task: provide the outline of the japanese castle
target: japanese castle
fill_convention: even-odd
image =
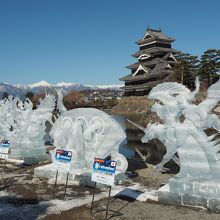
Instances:
[[[140,49],[139,51],[132,55],[139,60],[137,62],[126,67],[131,70],[131,74],[128,75],[120,79],[120,80],[125,82],[125,86],[121,87],[124,91],[124,96],[142,96],[146,95],[150,92],[151,88],[160,83],[166,81],[167,77],[172,73],[173,73],[172,68],[177,61],[173,55],[179,51],[171,48],[171,43],[176,40],[170,37],[169,37],[162,33],[161,29],[156,30],[148,28],[143,38],[137,41],[136,44],[138,44]]]

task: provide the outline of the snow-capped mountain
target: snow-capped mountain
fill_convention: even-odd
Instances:
[[[99,89],[107,89],[114,90],[118,90],[124,85],[96,85],[95,87]]]
[[[42,81],[35,83],[29,85],[30,88],[43,87],[49,87],[54,86],[52,84],[48,83],[49,82],[42,80],[44,81]]]
[[[58,89],[61,89],[64,94],[66,94],[71,91],[96,90],[119,90],[122,85],[95,85],[97,86],[89,85],[85,85],[78,83],[69,83],[63,82],[55,84],[51,84],[45,81],[41,81],[39,82],[27,85],[20,84],[12,85],[5,83],[0,83],[0,97],[2,97],[3,93],[6,92],[7,94],[20,97],[22,99],[24,98],[26,93],[30,91],[36,94],[43,92],[52,92]]]
[[[81,91],[84,90],[94,90],[103,89],[118,90],[123,85],[95,85],[97,86],[89,85],[85,85],[78,83],[69,83],[63,82],[55,84],[51,84],[45,81],[40,81],[40,82],[28,85],[29,88],[35,93],[37,93],[39,90],[46,89],[46,90],[62,89],[64,93],[66,93],[73,90]]]
[[[6,83],[0,83],[0,96],[1,98],[4,94],[5,93],[9,94],[7,95],[17,96],[21,99],[24,99],[25,97],[26,91],[22,88],[17,87]]]
[[[91,88],[92,87],[85,86],[81,84],[77,83],[67,83],[63,82],[55,84],[51,84],[45,81],[40,81],[40,82],[28,85],[28,86],[32,92],[36,94],[42,92],[51,92],[57,89],[61,89],[64,94],[65,94],[71,91],[76,90],[74,91],[90,90]]]

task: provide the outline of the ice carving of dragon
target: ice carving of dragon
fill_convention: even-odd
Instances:
[[[92,108],[79,108],[67,111],[67,110],[63,104],[63,97],[61,91],[58,91],[58,95],[57,106],[60,112],[60,114],[53,125],[50,134],[51,137],[55,146],[64,149],[73,151],[73,157],[72,170],[81,170],[86,169],[91,170],[92,165],[95,157],[100,158],[105,158],[110,155],[112,160],[117,160],[117,172],[122,173],[126,171],[128,164],[126,159],[123,155],[119,153],[119,145],[126,137],[124,132],[117,122],[110,116],[106,113],[100,110]]]
[[[167,151],[162,160],[155,168],[158,171],[164,171],[164,165],[175,156],[175,153],[178,153],[180,166],[180,171],[178,174],[179,177],[183,177],[187,176],[203,178],[216,177],[214,178],[220,177],[220,140],[215,140],[215,137],[220,130],[220,118],[212,112],[213,108],[216,106],[220,99],[220,80],[208,88],[206,100],[197,105],[192,103],[199,91],[199,81],[197,77],[195,84],[196,84],[196,89],[192,92],[187,88],[181,84],[173,82],[168,82],[160,84],[154,87],[149,94],[148,98],[157,101],[152,107],[152,111],[156,113],[164,122],[163,124],[159,123],[150,124],[150,122],[145,129],[141,129],[145,132],[141,142],[145,143],[154,138],[158,138],[165,146]],[[204,130],[208,128],[214,128],[217,133],[208,137]],[[184,116],[184,120],[180,122],[180,116]]]
[[[0,130],[2,139],[6,139],[10,140],[12,144],[11,155],[12,158],[23,159],[27,162],[30,163],[36,162],[40,160],[45,159],[46,154],[46,150],[43,139],[45,135],[46,121],[51,121],[52,115],[55,105],[55,97],[52,95],[46,95],[43,100],[38,100],[41,102],[34,111],[33,108],[33,104],[30,99],[27,99],[23,102],[17,98],[10,97],[8,99],[1,101],[0,106],[0,112],[1,116],[0,123]]]

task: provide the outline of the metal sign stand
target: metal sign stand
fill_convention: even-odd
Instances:
[[[58,172],[58,168],[57,170],[56,173],[55,184],[54,182],[53,193],[53,200],[55,196],[55,191],[57,183]]]
[[[0,166],[5,170],[7,167],[7,159],[5,159],[2,161],[4,163],[0,163],[4,166]]]
[[[106,214],[105,219],[107,219],[109,210],[110,198],[112,186],[110,186],[109,189],[108,201],[107,206]]]
[[[7,166],[7,159],[5,159],[5,164],[4,169],[8,168],[7,167],[6,164]]]
[[[109,208],[110,202],[111,192],[112,186],[108,186],[109,189],[108,200],[107,204],[104,210],[105,212],[106,210],[105,219],[106,220],[107,220],[109,212],[110,211],[111,211],[118,214],[119,215],[121,215],[121,213],[117,211],[111,210]],[[96,189],[96,181],[95,183],[93,193],[93,195],[91,205],[91,209],[90,211],[91,215],[95,214],[96,212],[93,213],[94,208],[94,204]],[[103,209],[96,209],[97,213],[99,211],[103,211]]]
[[[94,201],[96,188],[96,181],[94,187],[93,191],[93,195],[92,200],[90,213],[92,214],[92,213],[94,206]]]
[[[56,175],[56,176],[53,189],[53,200],[55,197],[55,191],[57,184],[57,179],[59,170],[57,168]],[[65,186],[64,197],[65,199],[66,196],[66,192],[68,183],[69,173],[68,171],[67,173]]]
[[[67,187],[68,182],[69,172],[67,172],[66,182],[65,185],[65,189],[64,198],[65,200]]]
[[[4,164],[5,165],[1,166],[2,171],[1,172],[1,178],[3,176],[3,172],[6,170],[7,166],[6,167],[7,159],[6,161],[5,159]],[[1,162],[1,164],[2,164],[2,163]]]

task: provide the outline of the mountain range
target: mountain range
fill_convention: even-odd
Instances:
[[[5,92],[10,95],[17,96],[21,99],[24,99],[27,92],[32,92],[36,94],[43,92],[51,92],[58,89],[62,90],[63,94],[66,94],[71,91],[95,90],[112,90],[116,91],[121,89],[119,88],[123,86],[124,85],[98,85],[94,86],[90,85],[85,85],[77,83],[67,83],[63,82],[55,84],[51,84],[45,81],[41,81],[36,83],[28,85],[21,84],[11,85],[7,83],[0,83],[0,99]]]

